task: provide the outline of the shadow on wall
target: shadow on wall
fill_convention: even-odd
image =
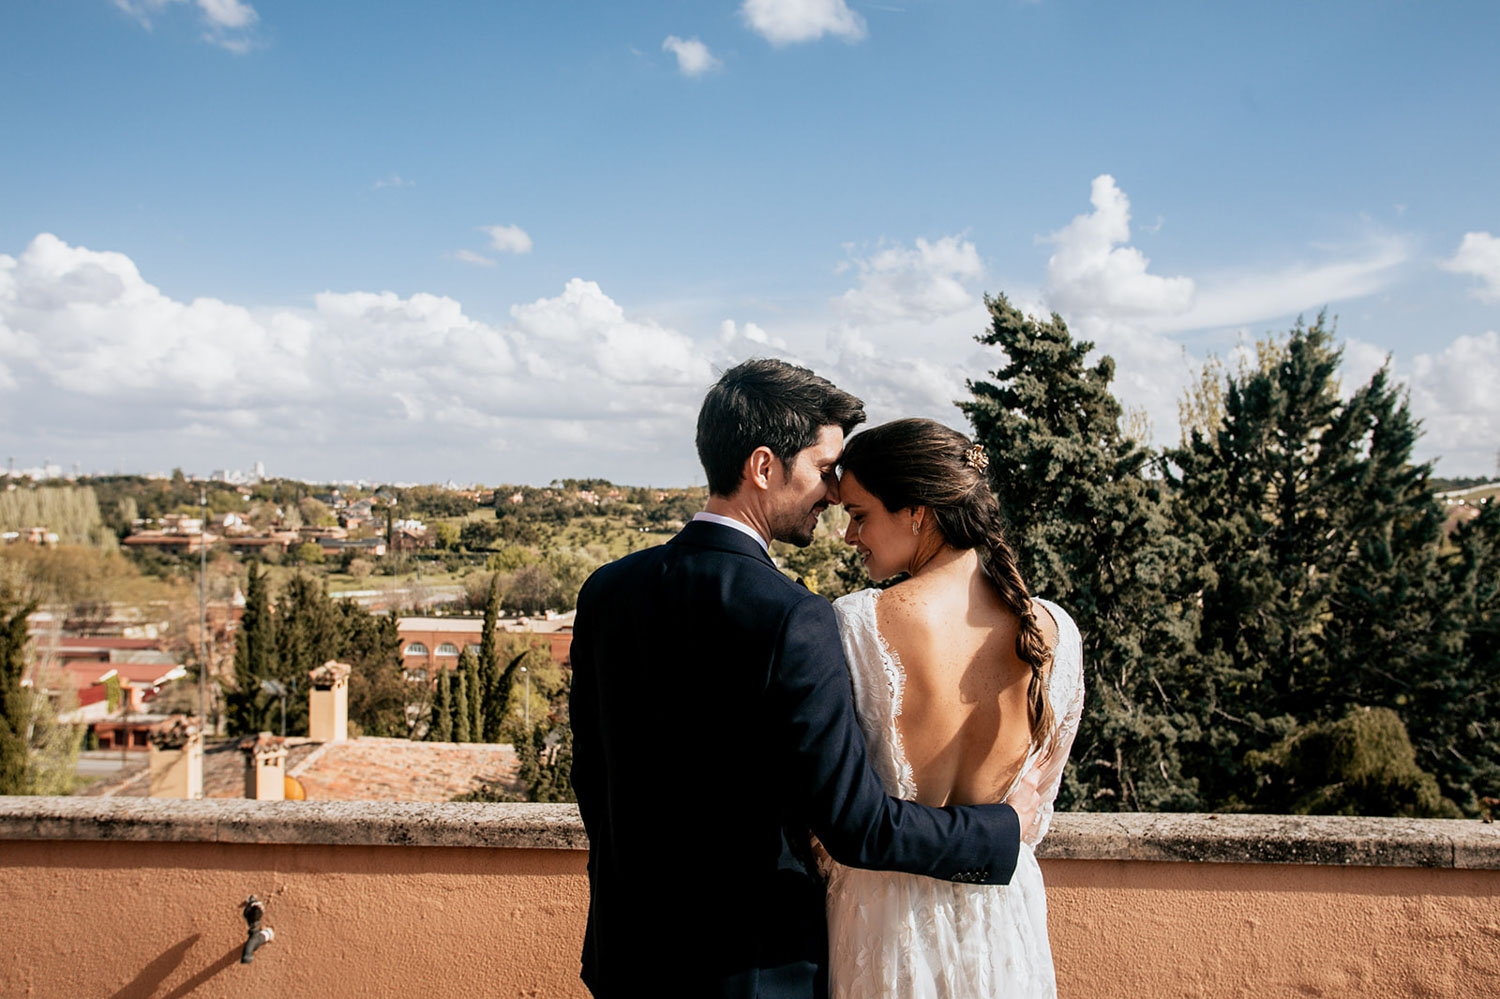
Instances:
[[[201,937],[201,934],[193,934],[172,947],[153,960],[129,983],[112,995],[110,999],[152,999],[163,982],[175,972]],[[241,948],[235,946],[212,964],[160,999],[182,999],[220,973],[239,962]]]

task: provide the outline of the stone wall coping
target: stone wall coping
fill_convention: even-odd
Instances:
[[[565,804],[493,803],[279,802],[71,797],[0,797],[0,840],[44,840],[186,842],[583,850],[588,843],[575,805]],[[1291,864],[1500,870],[1500,825],[1467,820],[1235,814],[1127,813],[1058,813],[1036,855],[1045,859]]]

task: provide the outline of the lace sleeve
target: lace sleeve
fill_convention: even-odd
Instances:
[[[1044,602],[1058,624],[1058,639],[1049,691],[1055,718],[1053,736],[1045,752],[1033,764],[1035,782],[1040,791],[1041,803],[1032,827],[1022,831],[1022,840],[1033,847],[1043,838],[1050,827],[1055,801],[1070,752],[1080,724],[1084,695],[1081,643],[1081,637],[1072,619],[1055,604]]]

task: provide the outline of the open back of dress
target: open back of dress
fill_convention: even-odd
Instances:
[[[1047,832],[1062,774],[1081,716],[1083,692],[1081,637],[1070,616],[1050,601],[1039,601],[1054,617],[1059,630],[1048,689],[1055,716],[1053,736],[1044,752],[1033,749],[1011,784],[1038,767],[1042,806],[1032,827],[1024,831],[1021,855],[1011,884],[1003,886],[966,885],[906,874],[854,869],[831,863],[828,894],[831,990],[834,997],[910,997],[914,999],[965,999],[983,996],[1052,997],[1057,993],[1047,932],[1044,887],[1032,848]],[[890,794],[913,801],[918,789],[897,728],[906,677],[881,636],[875,618],[880,590],[866,589],[835,601],[859,718],[868,743],[871,763]]]

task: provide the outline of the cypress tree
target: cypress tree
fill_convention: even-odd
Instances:
[[[1060,797],[1060,808],[1132,810],[1193,808],[1197,802],[1195,783],[1184,775],[1177,747],[1180,737],[1197,733],[1199,712],[1182,677],[1194,632],[1196,607],[1188,597],[1193,552],[1170,532],[1169,509],[1159,477],[1148,474],[1148,453],[1121,430],[1122,409],[1109,390],[1115,367],[1110,357],[1085,365],[1093,344],[1074,340],[1059,315],[1042,322],[1023,315],[1002,296],[987,299],[992,327],[977,339],[1004,352],[1004,362],[987,381],[969,381],[972,397],[959,404],[973,424],[976,438],[992,453],[989,478],[1008,520],[1009,536],[1033,593],[1058,601],[1081,624],[1088,700]]]
[[[432,741],[445,742],[453,742],[452,682],[451,671],[443,666],[438,676],[434,714],[434,719],[429,728],[429,737]]]
[[[343,642],[339,627],[338,613],[323,587],[309,576],[298,573],[289,582],[278,603],[276,679],[286,685],[288,692],[286,705],[288,734],[307,733],[307,704],[306,691],[309,672],[340,653]]]
[[[412,692],[402,669],[399,623],[395,613],[372,615],[351,600],[330,601],[339,646],[332,657],[350,664],[349,695],[349,716],[351,728],[362,734],[384,737],[409,737],[416,729],[408,723],[406,708]]]
[[[0,589],[0,794],[8,795],[29,794],[33,792],[33,780],[28,741],[30,722],[30,692],[21,684],[26,662],[25,652],[28,638],[27,617],[35,608],[35,604],[23,604],[16,600],[4,589]]]
[[[474,671],[474,654],[466,647],[461,655],[455,678],[454,688],[453,741],[461,743],[472,742],[472,712],[469,682],[469,678]]]
[[[267,704],[260,690],[261,681],[273,676],[276,653],[275,626],[270,609],[268,573],[252,564],[249,571],[245,606],[236,640],[234,663],[235,688],[226,694],[226,713],[230,734],[252,734],[266,729],[274,709],[279,712],[279,706]]]
[[[504,685],[499,662],[500,654],[497,645],[497,628],[500,606],[500,590],[499,573],[492,575],[484,612],[479,656],[480,682],[482,686],[482,735],[475,740],[494,744],[501,740],[500,730],[506,718],[505,703],[508,699],[508,690]]]
[[[467,708],[469,719],[470,742],[484,742],[484,691],[481,667],[477,657],[470,654],[466,662]]]

